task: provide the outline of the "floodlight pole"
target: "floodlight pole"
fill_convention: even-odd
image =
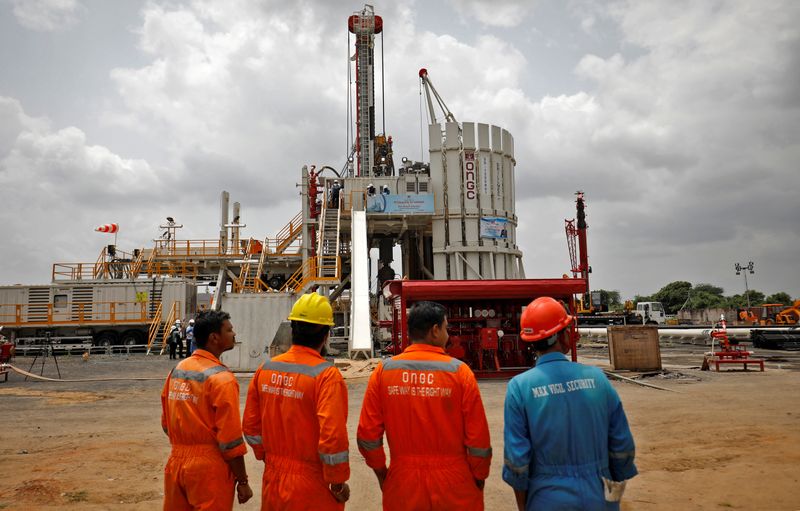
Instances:
[[[745,294],[747,302],[748,310],[749,311],[751,306],[749,296],[749,291],[747,279],[747,273],[754,274],[754,265],[753,261],[749,261],[746,265],[742,263],[735,263],[734,267],[736,271],[736,275],[743,274],[744,278],[746,292]]]

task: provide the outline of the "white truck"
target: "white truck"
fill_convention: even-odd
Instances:
[[[636,306],[635,314],[641,317],[643,324],[650,325],[657,324],[659,325],[666,324],[666,314],[663,305],[659,302],[639,302]]]

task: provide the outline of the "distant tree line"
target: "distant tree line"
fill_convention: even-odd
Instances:
[[[787,292],[780,292],[767,296],[763,292],[751,289],[745,293],[726,296],[722,287],[706,283],[701,283],[693,286],[690,282],[682,281],[674,281],[663,287],[657,292],[650,296],[635,295],[634,302],[647,301],[657,301],[662,303],[667,313],[674,314],[681,309],[729,308],[734,309],[747,307],[748,303],[752,306],[756,306],[768,303],[780,303],[786,305],[792,304],[793,300]]]

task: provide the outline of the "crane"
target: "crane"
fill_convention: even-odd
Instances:
[[[434,111],[432,99],[431,95],[434,97],[442,110],[444,114],[444,118],[446,122],[457,122],[453,114],[448,108],[434,86],[429,77],[426,69],[422,67],[419,71],[421,82],[425,89],[426,96],[431,124],[438,124]]]

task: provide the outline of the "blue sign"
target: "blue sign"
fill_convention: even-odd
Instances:
[[[396,214],[433,214],[434,210],[433,194],[406,194],[400,195],[386,194],[367,195],[367,199],[366,212],[371,213]]]
[[[508,219],[499,217],[481,217],[480,222],[480,237],[494,239],[508,239],[507,226]]]

